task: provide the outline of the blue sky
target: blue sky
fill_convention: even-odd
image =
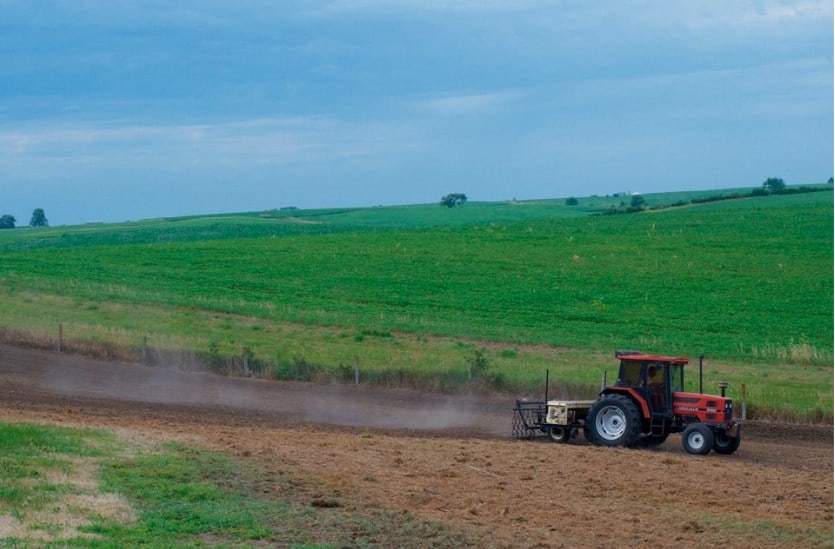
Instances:
[[[34,208],[43,208],[51,225],[270,209],[288,206],[307,208],[432,203],[451,192],[463,192],[472,200],[527,199],[750,186],[776,175],[790,184],[823,182],[833,175],[833,6],[831,1],[574,1],[481,0],[181,1],[0,0],[0,214],[14,214],[19,226],[28,224]]]

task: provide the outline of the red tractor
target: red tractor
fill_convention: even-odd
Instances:
[[[732,399],[724,397],[727,384],[720,384],[722,396],[684,392],[684,366],[689,362],[687,358],[650,355],[635,351],[616,351],[615,356],[621,361],[617,381],[612,385],[604,383],[596,401],[547,400],[547,382],[545,401],[516,401],[512,435],[519,438],[535,436],[537,432],[547,434],[554,442],[566,442],[582,428],[587,438],[593,443],[606,446],[649,447],[663,443],[670,433],[682,433],[683,446],[690,454],[706,454],[712,450],[722,454],[731,454],[739,448],[741,437],[740,423],[734,419]]]
[[[733,400],[724,396],[726,385],[721,385],[722,396],[684,392],[684,366],[689,362],[687,358],[648,355],[633,351],[618,351],[615,356],[621,360],[617,382],[603,388],[598,398],[590,408],[585,421],[586,434],[590,441],[599,445],[632,447],[642,445],[652,446],[664,442],[669,434],[681,432],[684,449],[692,454],[706,454],[712,449],[721,454],[731,454],[739,448],[741,437],[740,424],[733,418]]]

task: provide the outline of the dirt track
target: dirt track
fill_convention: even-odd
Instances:
[[[315,480],[318,492],[309,497],[325,498],[344,507],[407,511],[421,518],[443,521],[470,532],[490,547],[607,547],[639,544],[654,547],[717,544],[734,547],[831,546],[833,518],[833,427],[748,423],[741,449],[732,456],[691,457],[681,449],[680,437],[673,436],[657,451],[594,448],[581,440],[562,445],[541,441],[510,440],[511,398],[454,397],[383,388],[267,382],[108,362],[0,345],[0,420],[27,419],[61,424],[109,427],[138,440],[178,439],[237,455],[271,471]]]

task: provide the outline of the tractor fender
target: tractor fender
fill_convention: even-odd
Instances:
[[[600,396],[607,394],[622,394],[627,396],[633,400],[639,407],[641,411],[643,419],[649,419],[651,415],[646,399],[634,388],[630,387],[623,387],[611,386],[600,392]]]

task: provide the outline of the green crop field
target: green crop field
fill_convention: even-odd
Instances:
[[[595,215],[627,200],[619,197],[579,198],[579,206],[566,206],[564,200],[469,204],[459,209],[434,205],[335,210],[291,210],[106,225],[0,231],[0,325],[9,337],[54,338],[58,325],[78,345],[135,348],[147,335],[152,345],[170,350],[198,352],[218,363],[245,350],[263,374],[289,378],[304,371],[347,378],[354,364],[361,363],[365,379],[446,387],[467,381],[475,372],[494,387],[515,391],[537,388],[546,368],[568,386],[593,387],[615,348],[638,348],[648,352],[709,357],[711,384],[721,376],[737,388],[746,383],[752,410],[816,418],[832,416],[833,299],[833,208],[831,187],[818,192],[690,203],[719,193],[674,193],[646,196],[647,211],[628,215]]]

